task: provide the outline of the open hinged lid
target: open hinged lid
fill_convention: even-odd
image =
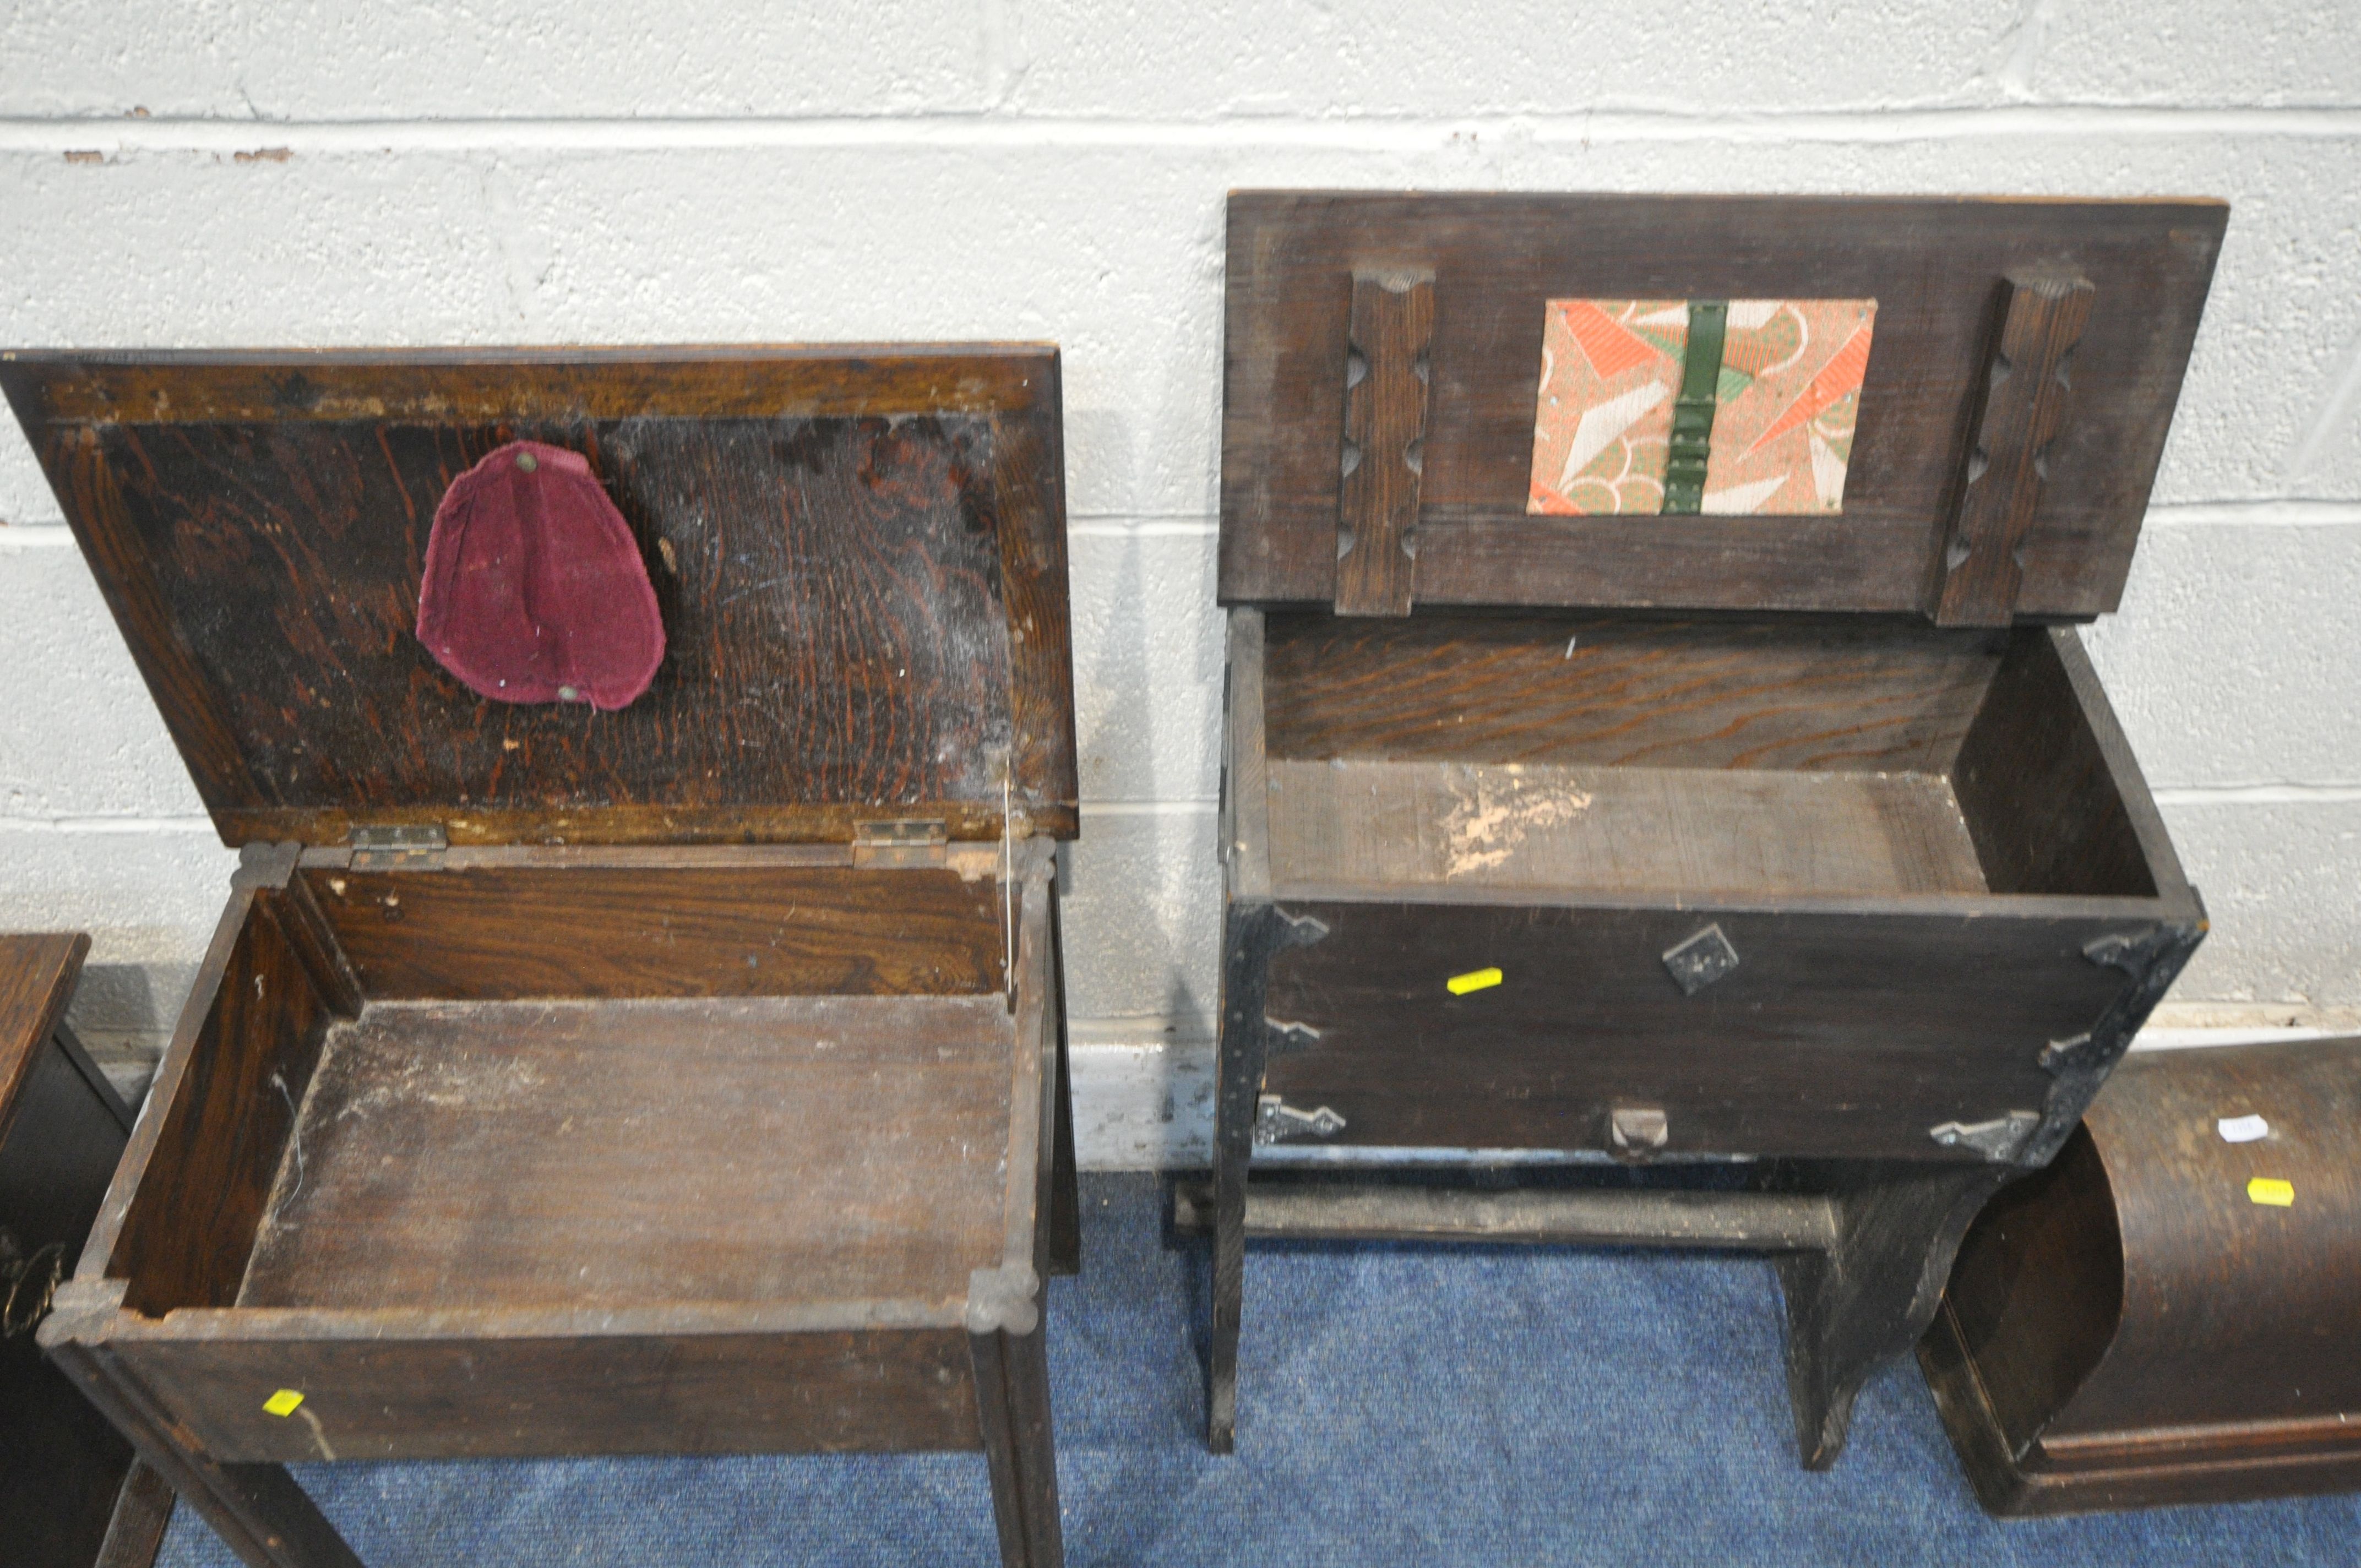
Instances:
[[[456,843],[844,841],[872,828],[980,839],[1077,830],[1057,352],[1049,345],[876,347],[129,355],[27,353],[0,356],[0,376],[225,840],[343,843],[356,828],[433,826]],[[514,441],[578,455],[621,519],[608,543],[634,586],[643,565],[661,625],[662,663],[643,694],[611,713],[580,701],[522,705],[478,696],[418,640],[420,593],[438,505],[480,459]]]
[[[1259,192],[1234,193],[1229,206],[1220,594],[1224,602],[1333,604],[1341,614],[1405,614],[1413,603],[1920,612],[1949,625],[2092,617],[2117,605],[2227,219],[2220,202],[1478,194],[1412,195]]]

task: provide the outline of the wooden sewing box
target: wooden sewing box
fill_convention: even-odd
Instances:
[[[1217,1451],[1233,1442],[1246,1236],[1345,1236],[1718,1247],[1773,1254],[1786,1296],[1788,1386],[1805,1464],[1832,1463],[1867,1371],[1912,1347],[1934,1310],[1960,1233],[2001,1181],[2046,1163],[2204,931],[2204,916],[2073,628],[2118,602],[2228,216],[2216,202],[1238,192],[1229,205],[1219,596],[1230,617],[1221,838],[1225,898],[1214,1179],[1176,1194],[1177,1223],[1214,1232],[1208,1420]],[[1556,301],[1875,301],[1840,513],[1556,515],[1529,511],[1547,314]]]
[[[66,1016],[91,944],[86,934],[0,935],[0,1557],[15,1568],[147,1568],[159,1545],[171,1506],[170,1492],[64,1375],[43,1356],[34,1336],[49,1289],[73,1266],[124,1148],[133,1114],[82,1047]]]
[[[42,1343],[175,1489],[253,1564],[351,1564],[352,1552],[282,1467],[289,1461],[981,1448],[1006,1563],[1060,1561],[1044,1345],[1045,1277],[1079,1265],[1054,903],[1054,843],[1077,827],[1057,353],[1048,346],[950,346],[9,356],[4,384],[225,841],[242,849],[227,907],[79,1266],[60,1290]],[[452,480],[512,439],[581,452],[639,543],[669,645],[652,689],[620,711],[483,701],[443,671],[412,634],[428,525]]]
[[[1919,1357],[1948,1431],[1981,1502],[2006,1517],[2264,1498],[2361,1488],[2361,1038],[2138,1052],[2121,1066],[2053,1165],[1999,1194],[1968,1231]]]

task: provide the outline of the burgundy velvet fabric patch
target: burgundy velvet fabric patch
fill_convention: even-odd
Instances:
[[[517,441],[496,449],[451,485],[435,510],[420,595],[416,634],[444,667],[478,695],[507,703],[587,701],[600,710],[620,709],[646,692],[664,656],[666,643],[653,585],[630,529],[579,454],[545,444]]]

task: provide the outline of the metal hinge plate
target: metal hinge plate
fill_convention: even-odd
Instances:
[[[896,819],[855,822],[852,847],[855,868],[892,869],[940,867],[946,864],[948,843],[947,823],[939,819]]]
[[[1252,1142],[1259,1147],[1304,1139],[1324,1139],[1333,1137],[1346,1126],[1345,1117],[1325,1105],[1308,1111],[1287,1104],[1280,1096],[1267,1094],[1258,1096],[1256,1119],[1252,1130]]]
[[[1993,1163],[2012,1160],[2040,1124],[2039,1113],[2026,1110],[2012,1110],[1999,1117],[1973,1124],[1949,1122],[1928,1129],[1931,1139],[1943,1146],[1971,1148]]]
[[[355,870],[440,870],[448,843],[445,829],[438,826],[358,826],[349,831],[346,841],[351,850],[350,867]]]

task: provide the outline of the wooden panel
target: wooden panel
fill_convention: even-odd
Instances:
[[[2050,451],[2041,508],[2023,543],[2022,616],[2088,617],[2113,609],[2120,595],[2228,214],[2220,203],[1887,198],[1262,192],[1235,193],[1229,207],[1220,593],[1224,602],[1330,602],[1336,584],[1334,537],[1351,276],[1366,269],[1431,269],[1436,300],[1416,578],[1420,602],[1921,610],[1941,544],[1998,280],[2015,269],[2070,269],[2096,287],[2076,361],[2077,412]],[[1524,515],[1545,300],[1563,298],[1877,298],[1877,331],[1839,518],[1542,518]]]
[[[952,1328],[788,1334],[599,1335],[423,1341],[115,1342],[115,1349],[214,1458],[227,1462],[531,1457],[623,1453],[703,1453],[976,1448],[980,1442],[966,1331]],[[304,1390],[304,1405],[290,1419],[265,1413],[262,1402],[282,1387]]]
[[[766,996],[796,994],[997,994],[1005,987],[1003,899],[996,880],[964,881],[952,871],[858,872],[841,867],[605,868],[478,867],[421,872],[307,870],[302,873],[369,995],[381,1000]]]
[[[1950,765],[2000,660],[2006,638],[1981,632],[1940,632],[1893,623],[1675,620],[1609,616],[1496,617],[1459,614],[1416,615],[1401,621],[1343,620],[1322,614],[1272,614],[1267,619],[1264,681],[1268,749],[1273,758],[1383,758],[1620,766],[1941,772]]]
[[[2122,971],[2086,959],[2082,945],[2102,933],[2142,930],[2144,922],[2083,917],[1444,905],[1394,905],[1287,900],[1289,914],[1317,917],[1329,934],[1273,960],[1268,1015],[1318,1033],[1309,1044],[1271,1058],[1265,1088],[1304,1108],[1327,1103],[1347,1119],[1337,1143],[1463,1147],[1605,1148],[1610,1102],[1663,1107],[1670,1123],[1664,1152],[1948,1159],[1976,1157],[1933,1142],[1930,1128],[2041,1109],[2054,1079],[2038,1063],[2047,1044],[2088,1030],[2127,981]],[[1715,922],[1740,956],[1739,968],[1694,996],[1684,995],[1661,961],[1664,952]],[[1454,997],[1445,980],[1488,966],[1503,970],[1502,984]]]
[[[231,917],[243,916],[209,1003],[203,975],[192,1008],[203,1007],[176,1071],[169,1058],[152,1092],[164,1102],[143,1116],[144,1156],[137,1146],[124,1168],[137,1182],[105,1261],[106,1274],[130,1282],[126,1304],[134,1311],[159,1314],[181,1306],[227,1306],[235,1298],[269,1194],[331,1018],[279,916],[280,894],[265,891],[235,899]]]
[[[1739,894],[1890,894],[1986,892],[1973,844],[1948,782],[1941,775],[1355,761],[1273,762],[1268,780],[1272,878],[1279,884],[1474,885],[1647,893],[1673,889]]]
[[[2118,1325],[2123,1300],[2123,1254],[2111,1191],[2087,1131],[2079,1129],[2049,1167],[2003,1190],[1982,1212],[1963,1239],[1946,1292],[1944,1331],[1968,1348],[1990,1407],[2011,1451],[2024,1453],[2103,1354]]]
[[[156,696],[225,835],[333,840],[350,821],[424,810],[457,840],[841,837],[851,813],[947,817],[956,832],[997,838],[1007,758],[1016,756],[1013,802],[1050,829],[1071,831],[1074,778],[1060,477],[1041,471],[1059,462],[1055,352],[1012,349],[864,367],[745,352],[735,389],[715,363],[555,354],[497,363],[302,356],[264,363],[180,357],[116,365],[71,356],[21,358],[0,371]],[[649,696],[618,714],[484,702],[445,675],[411,633],[431,516],[448,484],[495,444],[525,437],[581,450],[640,539],[667,630],[668,656]],[[932,388],[944,403],[913,408],[913,394]]]
[[[2071,403],[2067,363],[2086,327],[2092,305],[2092,286],[2080,280],[2029,276],[2004,279],[2000,286],[2000,324],[1972,414],[1967,461],[1957,481],[1957,501],[1934,592],[1935,618],[1942,624],[2003,625],[2014,619],[2022,575],[2018,553],[2038,510],[2048,472],[2048,457]]]
[[[332,1034],[294,1145],[282,1167],[237,1304],[247,1307],[438,1308],[893,1299],[963,1301],[972,1269],[1000,1263],[1009,1136],[1011,1019],[1000,996],[555,1003],[376,1003]]]
[[[1960,751],[1954,782],[1993,892],[2147,896],[2163,887],[2184,905],[2190,896],[2160,820],[2139,832],[2138,816],[2155,817],[2144,782],[2070,631],[2024,637],[2013,645]]]
[[[91,940],[85,934],[0,935],[0,1136],[5,1136],[26,1075],[38,1063],[70,1000]]]
[[[1422,460],[1421,448],[1428,405],[1428,353],[1433,321],[1432,278],[1364,273],[1354,278],[1338,510],[1335,611],[1341,615],[1404,615],[1411,605]]]

